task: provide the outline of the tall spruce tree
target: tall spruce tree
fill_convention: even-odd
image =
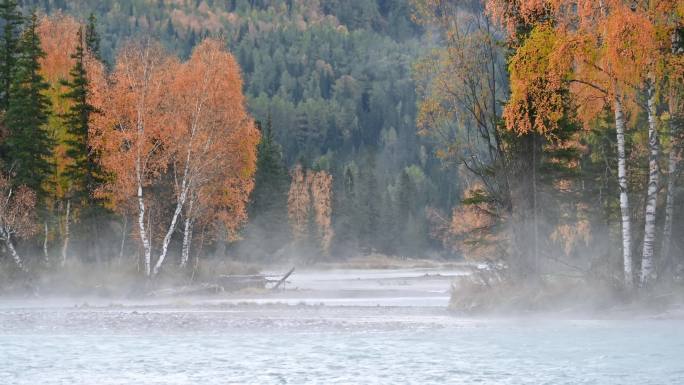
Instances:
[[[23,20],[22,14],[18,8],[16,0],[0,0],[0,19],[3,24],[3,34],[0,43],[0,109],[4,110],[8,109],[10,91],[14,69],[16,64],[17,46],[20,34],[20,30]]]
[[[255,176],[255,187],[251,196],[251,203],[249,209],[249,215],[252,219],[248,229],[246,239],[253,238],[257,241],[260,257],[270,255],[287,242],[288,235],[287,201],[289,186],[289,173],[283,161],[281,149],[273,135],[271,118],[269,117],[266,126],[262,131],[262,136],[258,147],[257,170]]]
[[[78,43],[75,51],[71,56],[75,63],[70,71],[70,80],[61,82],[68,90],[61,96],[68,102],[69,108],[62,116],[69,135],[65,143],[67,147],[66,154],[71,160],[64,173],[70,183],[67,195],[67,204],[75,205],[75,225],[76,233],[80,235],[75,239],[76,243],[81,245],[83,254],[88,256],[99,262],[101,258],[101,238],[103,219],[110,214],[102,199],[97,197],[96,190],[106,181],[106,174],[100,166],[97,151],[91,146],[90,135],[90,124],[91,116],[99,112],[89,101],[89,83],[86,62],[88,58],[97,59],[99,52],[99,38],[94,31],[94,17],[90,17],[88,26],[79,28],[77,33]]]
[[[336,207],[332,210],[337,214],[333,217],[335,230],[335,243],[336,249],[334,254],[342,256],[351,256],[358,248],[358,227],[355,221],[359,218],[358,209],[358,204],[356,196],[355,176],[351,166],[346,166],[343,171],[341,177],[336,179],[341,186],[337,188],[337,193],[333,195],[333,200]]]
[[[84,44],[83,27],[78,30],[78,44],[75,51],[71,56],[75,63],[70,72],[70,80],[61,82],[69,90],[61,96],[68,101],[70,106],[68,110],[63,116],[69,137],[66,141],[67,149],[66,153],[72,162],[66,167],[65,174],[71,182],[71,197],[82,206],[93,206],[95,190],[102,182],[102,173],[95,158],[95,153],[89,144],[89,125],[91,114],[96,113],[96,108],[89,103],[89,83],[85,66],[86,54]]]
[[[49,87],[40,73],[40,59],[45,56],[40,43],[40,39],[37,33],[37,17],[34,11],[18,43],[18,52],[14,74],[12,81],[8,106],[5,116],[5,124],[8,130],[8,137],[4,145],[9,164],[15,174],[13,182],[17,185],[25,185],[33,190],[40,196],[45,196],[45,183],[52,170],[49,158],[52,154],[53,140],[47,129],[48,115],[51,107],[51,103],[44,93]]]
[[[262,137],[258,146],[257,171],[255,175],[255,186],[252,196],[252,210],[255,215],[271,212],[278,209],[282,209],[282,219],[286,221],[286,203],[289,184],[289,178],[287,169],[283,162],[281,148],[275,140],[272,129],[272,122],[269,116],[265,129],[262,130]]]
[[[100,45],[100,37],[97,31],[97,19],[95,15],[91,13],[88,19],[88,23],[85,30],[85,45],[88,53],[98,60],[102,60],[101,56]]]

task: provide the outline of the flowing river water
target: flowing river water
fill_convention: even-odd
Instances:
[[[384,270],[299,272],[293,276],[286,290],[272,294],[259,293],[200,298],[160,299],[124,303],[104,300],[0,300],[0,384],[12,385],[75,384],[387,384],[684,384],[684,321],[671,317],[661,318],[585,319],[581,317],[545,318],[535,316],[490,319],[464,318],[446,310],[451,279],[460,271],[404,269]]]

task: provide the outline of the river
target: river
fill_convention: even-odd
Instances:
[[[446,308],[450,281],[459,271],[427,271],[410,269],[389,271],[313,271],[294,274],[287,290],[274,294],[245,294],[203,298],[166,299],[120,302],[102,299],[0,300],[0,384],[13,385],[76,384],[203,384],[538,384],[684,384],[684,320],[642,317],[588,319],[581,317],[520,316],[505,318],[472,318],[450,313]]]

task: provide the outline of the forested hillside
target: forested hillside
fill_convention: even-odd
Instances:
[[[328,259],[374,252],[411,256],[444,253],[443,244],[431,235],[429,219],[436,213],[448,213],[459,198],[456,170],[445,166],[436,156],[432,139],[419,137],[416,127],[417,101],[411,67],[425,50],[424,28],[412,21],[412,7],[406,0],[352,1],[243,1],[239,0],[79,1],[42,0],[17,2],[25,16],[33,11],[59,18],[67,14],[82,22],[89,22],[97,36],[97,50],[107,72],[115,69],[118,55],[129,40],[154,38],[182,59],[189,58],[195,46],[208,37],[222,39],[240,66],[248,109],[262,132],[255,186],[248,207],[248,218],[232,236],[223,230],[203,238],[197,252],[221,255],[230,254],[248,260],[271,261],[294,256]],[[33,251],[43,247],[43,254],[62,253],[67,205],[64,192],[69,181],[67,145],[69,134],[60,113],[69,103],[60,98],[60,81],[69,79],[66,72],[47,80],[56,83],[50,96],[56,110],[48,116],[50,137],[56,147],[50,165],[50,216],[40,220],[46,228],[37,233]],[[106,203],[118,214],[109,219],[117,239],[132,228],[132,218],[118,217],[121,209]],[[328,210],[317,210],[315,187],[323,188],[322,181],[327,181]],[[296,213],[293,203],[302,192],[312,196]],[[183,243],[182,225],[172,235],[170,244]],[[99,254],[126,254],[111,247],[100,246]],[[112,256],[94,255],[92,246],[84,260],[98,260]],[[301,170],[303,184],[296,186],[295,170]],[[78,244],[72,240],[70,247],[77,253]],[[316,175],[326,175],[315,184]]]
[[[102,265],[116,260],[154,277],[170,264],[186,275],[190,261],[213,260],[330,262],[362,254],[455,257],[485,263],[493,281],[542,283],[547,277],[570,277],[619,290],[682,279],[682,192],[681,188],[683,0],[663,0],[646,4],[617,0],[600,3],[571,0],[517,1],[391,0],[363,1],[304,0],[296,1],[27,1],[1,0],[0,12],[3,28],[0,50],[3,172],[0,187],[5,198],[0,235],[16,269],[27,271],[30,264],[49,267],[75,260]]]

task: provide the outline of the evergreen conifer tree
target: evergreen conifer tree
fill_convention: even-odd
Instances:
[[[0,18],[3,24],[3,34],[0,43],[0,109],[6,110],[8,106],[10,91],[14,69],[16,63],[17,45],[19,40],[20,30],[23,20],[22,16],[18,8],[16,0],[0,0]]]
[[[257,171],[255,175],[255,186],[252,196],[252,211],[255,216],[276,210],[281,209],[283,217],[282,219],[286,221],[286,209],[285,211],[289,181],[288,172],[283,162],[281,150],[273,135],[271,118],[269,116],[266,127],[262,132],[262,137],[258,146]]]
[[[18,54],[10,92],[8,107],[5,116],[5,124],[8,130],[8,137],[4,145],[4,152],[9,160],[8,165],[16,174],[13,181],[16,185],[26,185],[33,190],[40,196],[45,196],[45,183],[51,172],[52,167],[48,159],[52,155],[53,140],[47,129],[48,116],[51,106],[51,101],[43,94],[49,87],[40,73],[40,60],[45,54],[42,49],[37,31],[37,17],[34,11],[18,44]]]
[[[67,156],[73,161],[67,167],[65,173],[71,182],[72,196],[77,202],[84,206],[91,206],[95,203],[93,198],[95,190],[102,182],[102,173],[95,158],[95,154],[89,143],[89,125],[91,114],[96,113],[96,109],[89,103],[89,84],[85,65],[86,55],[84,44],[83,27],[78,32],[78,44],[72,57],[76,63],[70,71],[70,81],[61,82],[68,90],[62,97],[70,102],[70,108],[63,116],[70,137],[66,140],[67,148]]]
[[[290,181],[288,171],[283,162],[281,149],[273,135],[271,118],[269,117],[266,126],[262,131],[261,140],[257,148],[257,170],[255,174],[255,186],[251,196],[251,203],[249,209],[249,216],[251,220],[246,232],[246,238],[255,240],[254,245],[249,252],[257,252],[259,257],[270,256],[277,250],[288,242],[289,234],[288,228],[287,201]],[[257,122],[258,128],[262,126]]]
[[[342,186],[337,188],[338,193],[334,195],[334,201],[336,205],[334,211],[336,214],[334,218],[335,235],[336,255],[349,256],[358,249],[358,239],[357,237],[358,227],[355,221],[359,217],[357,205],[355,181],[354,174],[350,166],[346,166],[338,183]]]
[[[88,23],[85,30],[85,44],[88,53],[98,60],[101,60],[100,41],[100,37],[97,31],[97,19],[95,15],[91,13],[88,19]]]

